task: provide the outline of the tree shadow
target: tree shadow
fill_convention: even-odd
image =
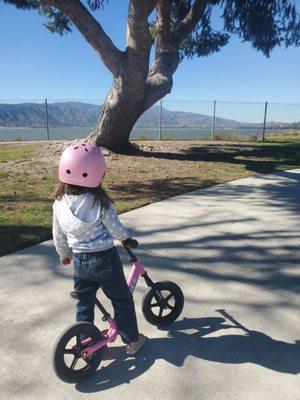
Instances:
[[[161,271],[188,274],[192,276],[218,282],[236,282],[271,290],[277,290],[288,295],[300,293],[300,278],[298,268],[300,253],[299,244],[287,244],[291,236],[299,242],[299,232],[294,232],[293,237],[291,231],[265,230],[247,234],[229,233],[212,235],[195,239],[189,239],[179,242],[175,240],[167,243],[152,243],[143,245],[143,254],[142,261],[145,266],[149,266],[149,270],[155,269]],[[270,240],[275,238],[279,241],[277,248],[266,246],[261,246],[261,241]],[[180,247],[180,256],[176,253]],[[210,254],[206,255],[208,250]]]
[[[234,199],[240,201],[248,201],[253,196],[260,198],[255,203],[255,205],[266,205],[272,207],[280,207],[287,211],[300,212],[300,204],[299,200],[300,196],[300,174],[292,171],[279,171],[269,176],[263,175],[254,177],[258,181],[258,185],[251,186],[238,181],[232,185],[218,185],[209,189],[209,195],[215,195],[219,197],[225,196],[228,199]],[[263,180],[263,184],[259,184],[259,180]],[[277,181],[273,181],[275,177]]]
[[[107,390],[125,383],[129,383],[134,379],[143,374],[159,360],[164,360],[177,367],[182,367],[187,357],[192,356],[196,358],[213,362],[227,364],[238,364],[251,363],[278,372],[297,375],[300,371],[299,359],[300,355],[300,340],[293,343],[276,340],[261,332],[249,330],[240,324],[228,314],[223,312],[230,320],[218,317],[196,318],[186,318],[174,322],[171,326],[161,329],[168,332],[168,338],[160,338],[148,339],[143,349],[134,357],[127,356],[123,347],[111,347],[104,358],[112,361],[109,365],[101,368],[86,382],[76,385],[77,390],[84,393],[89,393]],[[224,334],[223,331],[231,329],[236,330],[236,333]],[[185,331],[190,330],[196,331],[190,334]],[[214,335],[218,331],[222,333],[218,336]]]
[[[146,158],[151,157],[161,159],[189,161],[224,162],[234,164],[244,165],[245,169],[258,173],[269,173],[274,171],[282,165],[291,166],[300,166],[300,143],[281,143],[277,145],[265,144],[235,144],[223,143],[215,144],[205,144],[205,146],[192,146],[179,152],[169,152],[149,150],[139,150],[138,155]]]
[[[54,200],[50,198],[45,196],[37,196],[34,192],[32,193],[22,193],[21,195],[9,194],[4,195],[0,195],[0,202],[4,204],[5,203],[11,203],[9,202],[16,203],[31,202],[31,203],[35,202],[40,203],[44,203],[48,205],[52,205]]]
[[[46,270],[51,272],[56,277],[63,279],[71,279],[70,270],[73,266],[62,266],[59,261],[59,257],[55,250],[54,245],[50,242],[43,242],[39,244],[30,246],[9,255],[7,260],[6,257],[0,259],[2,261],[1,268],[2,273],[6,275],[11,274],[17,274],[21,268],[22,269],[26,268],[27,277],[23,287],[34,284],[34,286],[45,283],[42,278],[39,282],[36,276],[37,267],[33,261],[33,259],[38,259],[41,264],[39,268],[40,271]],[[24,227],[20,227],[21,230]]]
[[[236,215],[228,208],[228,217],[223,212],[221,220],[217,211],[211,210],[211,215],[216,215],[207,220],[201,215],[194,218],[183,216],[182,221],[176,217],[178,223],[173,225],[168,223],[164,226],[163,221],[150,229],[135,232],[141,243],[140,251],[144,263],[154,269],[190,274],[213,281],[232,281],[260,287],[265,289],[285,291],[287,295],[300,293],[300,277],[298,271],[300,252],[299,242],[300,236],[297,224],[292,222],[300,212],[300,174],[289,171],[283,171],[263,178],[266,183],[260,184],[258,179],[258,185],[249,185],[236,182],[231,185],[220,185],[210,188],[199,193],[188,193],[177,199],[172,209],[172,200],[166,202],[165,206],[155,218],[163,218],[168,221],[167,215],[171,216],[171,211],[180,209],[181,203],[186,207],[190,201],[200,209],[202,200],[207,203],[212,199],[214,207],[233,200],[232,207],[246,203],[250,213],[242,218]],[[263,224],[262,214],[267,208],[270,220]],[[272,221],[272,217],[280,212],[280,219]],[[148,237],[144,245],[143,236]],[[285,225],[286,219],[292,221]],[[281,225],[276,224],[279,220]],[[149,214],[145,213],[144,218]]]
[[[186,218],[184,214],[174,225],[167,223],[159,222],[162,214],[151,215],[151,207],[155,212],[155,205],[150,207],[150,214],[145,209],[145,216],[150,215],[159,221],[152,227],[143,231],[138,226],[132,231],[141,243],[137,253],[145,266],[149,266],[149,271],[158,270],[165,274],[169,271],[181,273],[216,282],[238,282],[270,290],[279,290],[289,298],[291,294],[296,294],[300,292],[300,277],[297,273],[300,255],[299,239],[300,235],[298,228],[295,224],[286,226],[272,226],[272,221],[265,226],[260,223],[260,206],[269,208],[276,213],[281,210],[285,210],[285,215],[294,218],[300,213],[300,174],[288,171],[275,174],[285,179],[273,181],[274,177],[266,177],[267,183],[260,186],[253,186],[245,184],[221,185],[210,188],[201,192],[189,193],[177,199],[175,203],[177,207],[193,202],[201,207],[197,202],[212,197],[216,204],[231,200],[235,200],[240,204],[254,197],[255,201],[251,200],[258,213],[246,215],[242,218],[228,211],[228,216],[219,217],[217,212],[213,218]],[[24,254],[42,255],[46,260],[47,267],[56,275],[65,276],[58,266],[58,260],[53,249],[48,260],[48,251],[43,243],[38,246],[24,250]],[[168,212],[169,206],[175,199],[169,199],[159,213]],[[17,231],[21,234],[35,228],[19,226]],[[126,253],[121,250],[122,259],[127,261]],[[240,233],[239,224],[248,228]],[[188,236],[191,230],[193,236]],[[5,226],[2,233],[5,234]]]
[[[0,257],[4,256],[13,252],[27,248],[29,246],[33,246],[38,242],[42,242],[51,239],[52,232],[52,228],[45,226],[38,226],[16,225],[12,225],[0,224]],[[42,243],[39,244],[42,245]]]
[[[115,202],[125,202],[134,200],[135,198],[139,200],[144,199],[146,204],[155,202],[202,188],[208,187],[219,183],[219,181],[215,179],[205,179],[200,182],[196,177],[184,177],[186,178],[176,177],[175,179],[165,178],[157,179],[153,179],[145,183],[141,181],[130,181],[125,183],[110,185],[110,191]]]

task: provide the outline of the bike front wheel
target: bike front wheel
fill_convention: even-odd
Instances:
[[[170,281],[161,281],[155,283],[145,295],[142,304],[142,310],[145,318],[151,325],[160,326],[169,325],[177,319],[183,310],[184,302],[184,296],[182,291],[178,285]]]
[[[82,351],[103,338],[102,334],[96,326],[88,322],[78,322],[67,328],[58,338],[54,347],[53,356],[53,364],[54,370],[59,379],[67,383],[79,383],[89,378],[97,369],[103,357],[107,346],[104,346],[88,358],[82,358],[81,355]]]

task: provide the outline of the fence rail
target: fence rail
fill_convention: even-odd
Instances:
[[[185,140],[202,139],[213,140],[230,138],[245,138],[253,140],[264,140],[271,134],[282,133],[286,134],[295,132],[300,133],[300,104],[284,104],[265,102],[256,103],[244,102],[198,101],[186,101],[163,99],[141,116],[137,122],[131,135],[132,139],[170,139]],[[44,101],[16,102],[8,104],[0,101],[0,140],[4,141],[13,140],[43,140],[58,139],[67,140],[87,136],[96,125],[103,102],[94,100],[74,101],[57,101],[46,99]]]

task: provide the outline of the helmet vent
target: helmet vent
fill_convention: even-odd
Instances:
[[[80,147],[78,146],[77,146],[73,149],[78,149]]]
[[[88,150],[89,149],[85,148],[85,151],[88,152]]]
[[[71,172],[68,168],[66,171],[67,174],[71,174]]]
[[[83,177],[87,177],[88,175],[86,172],[82,174]]]

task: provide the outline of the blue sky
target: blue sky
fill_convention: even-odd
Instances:
[[[0,46],[1,52],[0,75],[0,102],[16,102],[25,100],[40,101],[46,97],[51,100],[80,100],[100,103],[105,96],[111,84],[111,76],[93,50],[75,29],[73,33],[63,37],[53,34],[43,27],[44,19],[33,11],[22,11],[0,2]],[[300,48],[279,48],[274,50],[269,59],[252,49],[250,44],[241,42],[236,38],[232,38],[229,44],[220,53],[204,58],[183,61],[175,75],[173,91],[167,98],[165,104],[174,109],[183,107],[192,111],[196,108],[211,109],[211,103],[203,103],[201,107],[196,100],[209,101],[215,99],[221,101],[253,102],[300,103]],[[127,1],[117,2],[111,1],[104,10],[98,12],[99,20],[118,46],[123,49],[125,45]],[[300,108],[291,106],[295,108],[298,113]],[[182,100],[190,100],[183,104]],[[223,105],[225,115],[226,104]]]

